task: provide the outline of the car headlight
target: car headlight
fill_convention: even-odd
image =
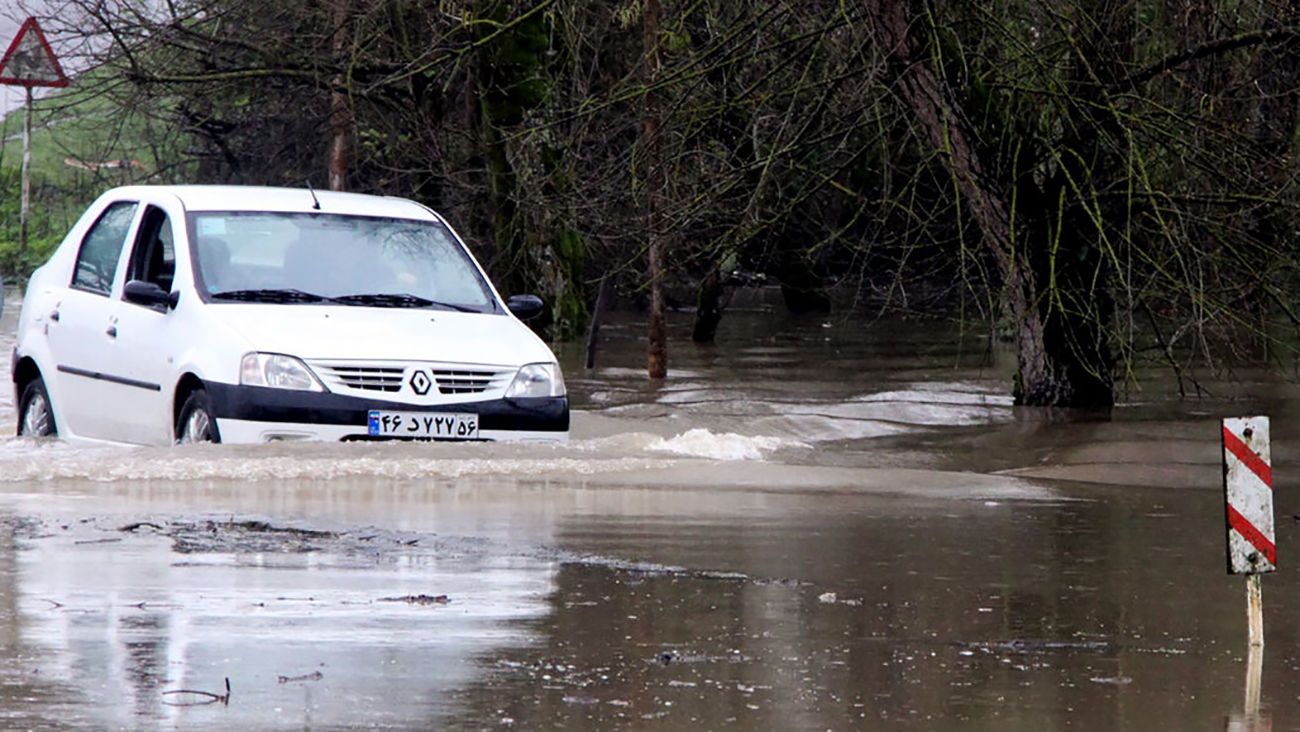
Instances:
[[[242,359],[240,371],[240,385],[248,385],[297,390],[318,391],[325,391],[322,384],[302,361],[294,357],[280,354],[254,352],[246,354]]]
[[[521,367],[505,393],[505,398],[544,397],[558,397],[567,394],[561,371],[556,363],[536,363],[525,365]]]

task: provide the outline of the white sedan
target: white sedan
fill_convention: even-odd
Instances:
[[[435,439],[565,441],[569,426],[569,407],[561,371],[551,350],[520,320],[541,311],[540,299],[519,295],[504,303],[457,235],[439,214],[405,199],[295,189],[222,186],[136,186],[110,190],[93,203],[45,264],[32,275],[22,306],[12,369],[20,435],[51,436],[77,441],[147,444],[199,441],[250,443],[282,440]]]

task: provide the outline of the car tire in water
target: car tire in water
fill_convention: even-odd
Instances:
[[[42,378],[38,377],[27,383],[20,397],[17,432],[18,436],[47,437],[57,435],[57,428],[50,400]]]
[[[179,414],[175,431],[177,443],[200,443],[204,442],[219,443],[220,439],[217,425],[206,390],[199,389],[190,393],[184,402]]]

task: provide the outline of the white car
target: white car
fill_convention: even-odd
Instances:
[[[298,189],[221,186],[138,186],[111,189],[92,204],[49,259],[31,278],[22,306],[12,369],[20,435],[61,437],[72,441],[153,444],[200,441],[250,443],[286,440],[340,440],[393,438],[566,441],[569,427],[569,407],[562,375],[553,353],[520,319],[538,314],[541,300],[519,295],[504,303],[453,229],[431,209],[404,199]]]

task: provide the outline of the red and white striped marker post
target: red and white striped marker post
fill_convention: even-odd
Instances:
[[[1275,540],[1269,422],[1266,416],[1222,419],[1222,435],[1227,534],[1227,560],[1229,574],[1247,574],[1248,608],[1251,646],[1263,646],[1262,597],[1260,583],[1260,573],[1275,571],[1277,564]]]

